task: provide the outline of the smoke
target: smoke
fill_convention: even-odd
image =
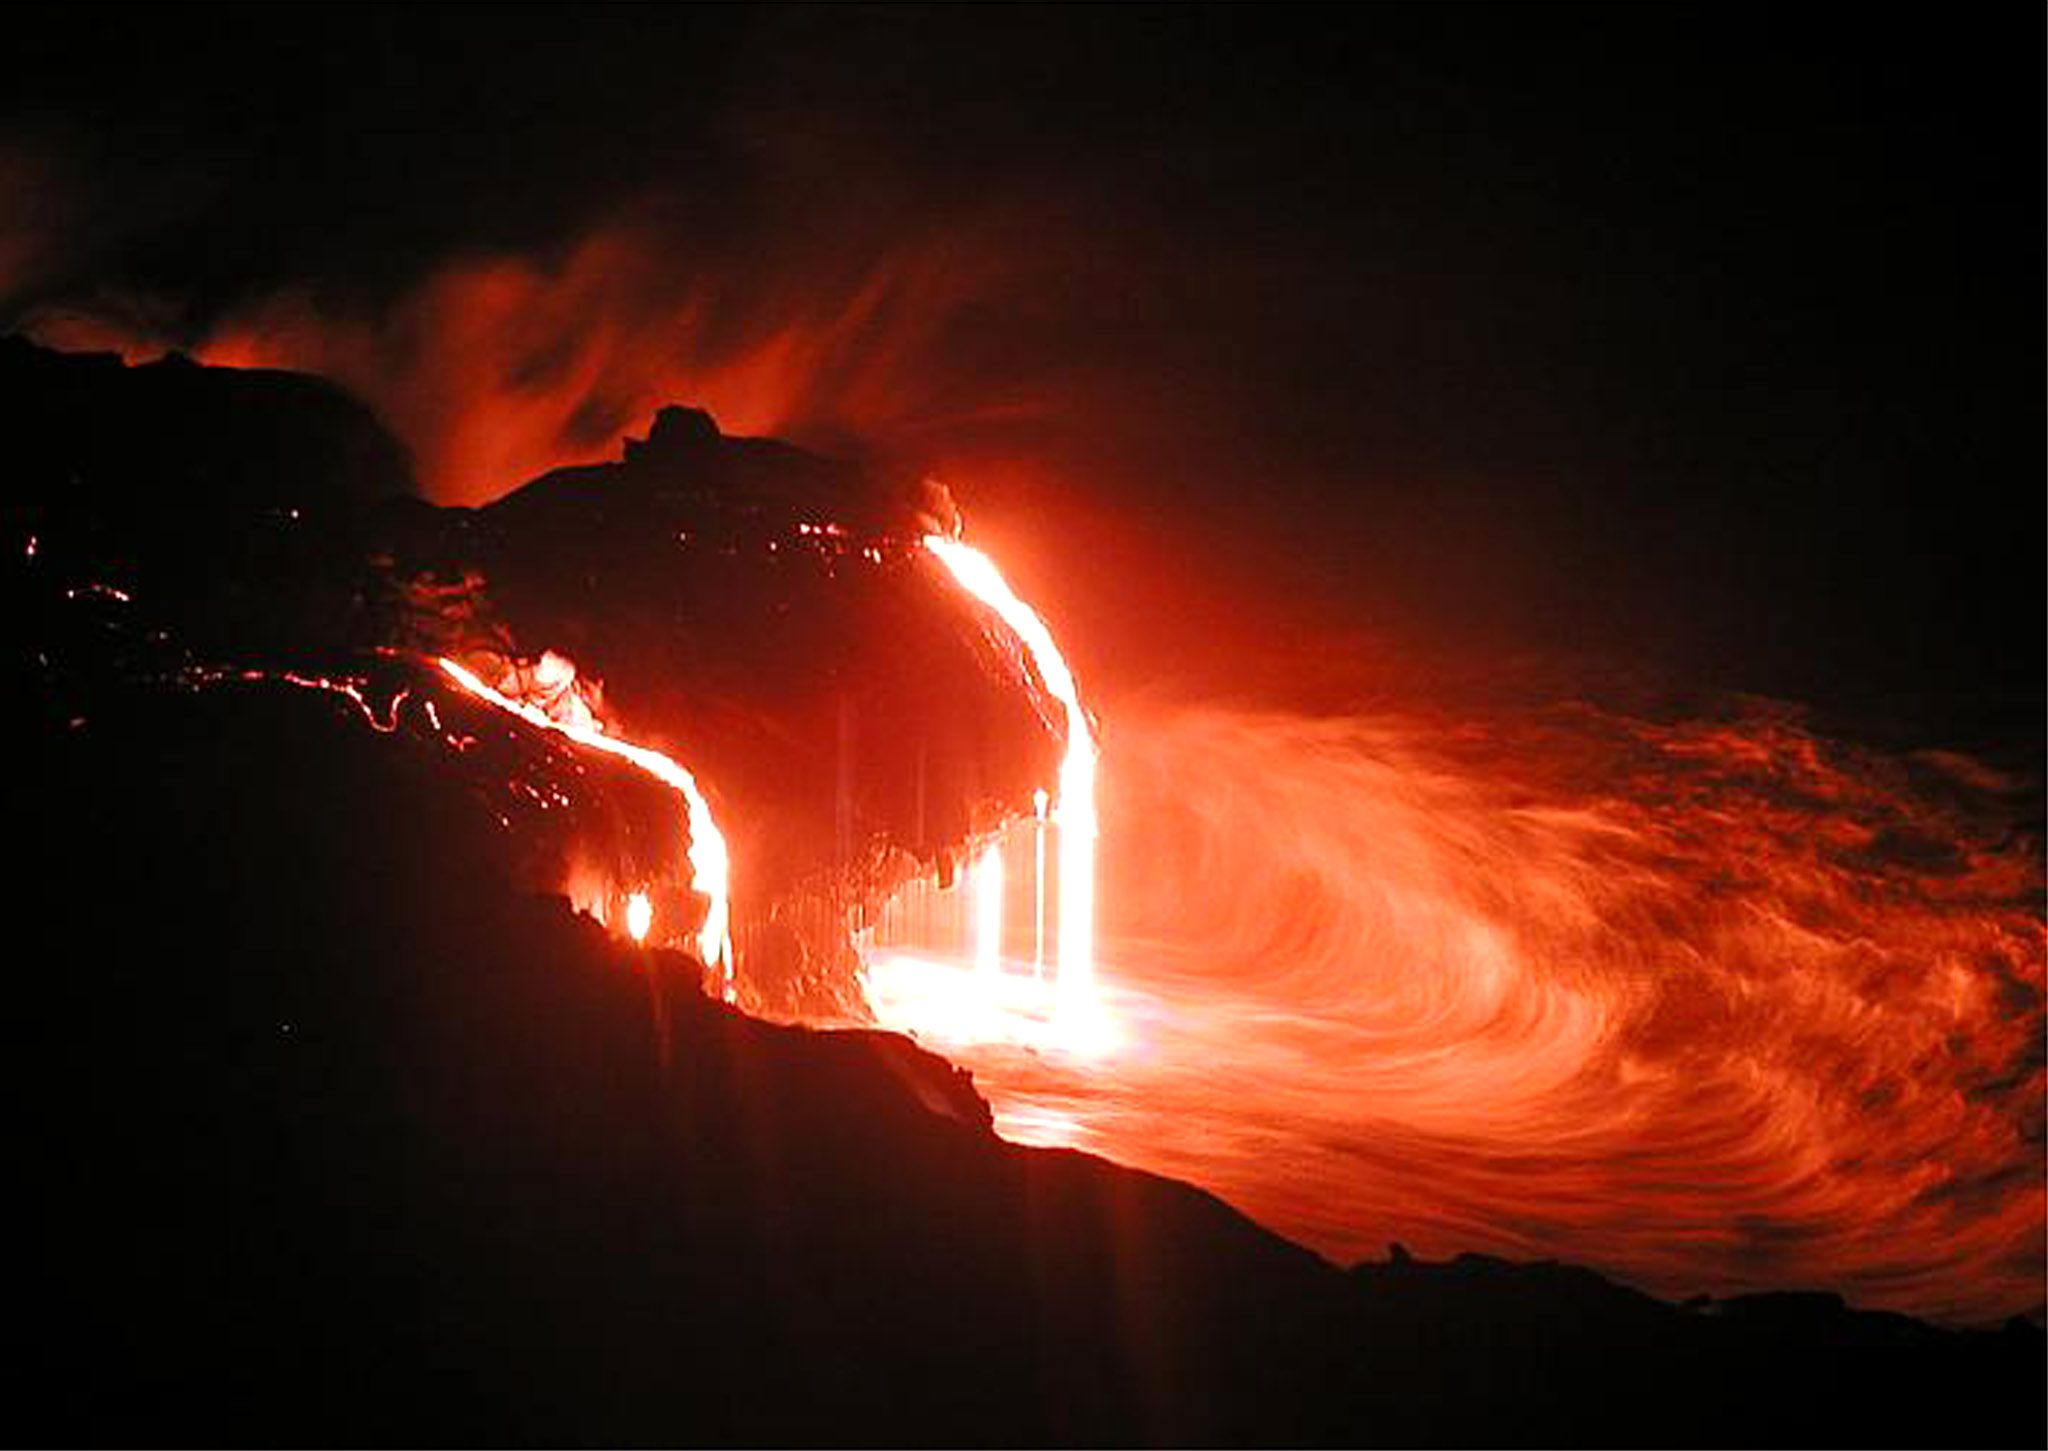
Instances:
[[[1079,1073],[998,1048],[964,1056],[1009,1132],[1072,1143],[1209,1186],[1275,1228],[1344,1260],[1400,1240],[1425,1251],[1565,1256],[1670,1294],[1829,1286],[1859,1301],[1969,1322],[2038,1308],[2043,1237],[2043,931],[2039,842],[2013,825],[2027,792],[1977,765],[1875,756],[1818,738],[1782,711],[1665,724],[1582,707],[1484,716],[1399,712],[1324,717],[1159,705],[1120,711],[1104,759],[1103,979],[1133,1047]]]
[[[21,310],[22,330],[47,345],[149,360],[175,348],[215,366],[299,370],[333,379],[364,400],[407,447],[421,491],[437,504],[480,505],[554,467],[613,459],[667,402],[707,407],[727,433],[761,435],[942,478],[966,503],[978,537],[995,542],[1031,596],[1048,600],[1090,677],[1125,671],[1141,679],[1190,660],[1200,669],[1223,636],[1242,637],[1325,592],[1298,566],[1281,593],[1265,588],[1288,534],[1308,519],[1267,494],[1283,457],[1270,451],[1257,472],[1248,457],[1262,447],[1236,361],[1213,345],[1291,289],[1284,268],[1180,253],[1155,224],[1107,204],[1085,184],[1011,190],[950,207],[910,206],[883,223],[871,211],[899,199],[885,166],[856,163],[838,150],[765,157],[758,216],[711,225],[658,195],[643,198],[553,244],[517,249],[460,249],[390,289],[313,276],[206,306],[138,286],[56,289]],[[1085,538],[1102,572],[1076,575],[1059,556],[1063,540]],[[1249,639],[1231,653],[1241,660],[1270,653]],[[823,174],[838,177],[829,198],[816,196]]]
[[[53,193],[52,181],[44,159],[20,143],[9,144],[0,139],[0,195],[9,198],[9,205],[0,212],[0,302],[37,286],[45,266],[44,254],[48,220],[40,228],[30,219],[47,218],[62,204]]]
[[[55,346],[112,348],[137,361],[178,343],[210,365],[301,370],[335,379],[369,402],[410,446],[423,487],[436,502],[477,505],[552,467],[616,457],[620,439],[643,429],[657,407],[677,399],[709,408],[728,432],[830,442],[877,441],[911,452],[931,437],[1044,416],[1023,387],[984,390],[953,335],[967,312],[993,295],[1036,287],[1026,263],[948,236],[901,247],[860,275],[732,279],[694,269],[652,228],[624,221],[602,227],[547,258],[508,254],[460,258],[436,269],[390,304],[369,313],[325,304],[313,288],[292,288],[235,307],[193,338],[162,337],[133,309],[46,308],[27,320],[28,333]]]

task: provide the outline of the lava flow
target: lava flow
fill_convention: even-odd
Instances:
[[[734,991],[734,960],[730,929],[730,860],[727,845],[693,774],[665,754],[609,735],[587,700],[573,664],[557,654],[545,653],[517,698],[491,686],[465,667],[445,657],[437,661],[445,674],[465,691],[539,728],[563,734],[575,742],[629,762],[677,792],[685,800],[692,888],[708,900],[708,912],[695,937],[701,960],[722,974],[728,998]],[[633,940],[644,941],[652,925],[653,908],[647,895],[635,892],[628,899],[626,925]]]
[[[996,1038],[1096,1055],[1114,1043],[1114,1031],[1100,1004],[1094,971],[1097,744],[1071,670],[1040,615],[1018,597],[988,555],[954,538],[929,534],[923,544],[962,588],[989,608],[1023,647],[1041,684],[1062,708],[1066,739],[1051,820],[1058,835],[1055,876],[1046,872],[1043,847],[1046,812],[1042,792],[1039,814],[1029,827],[1033,843],[1033,972],[1029,977],[1004,970],[1003,944],[1007,913],[1005,854],[1014,844],[1001,838],[983,845],[972,867],[974,921],[970,971],[932,934],[928,920],[907,938],[922,951],[869,954],[863,975],[868,1002],[881,1024],[950,1041]],[[1044,927],[1047,897],[1057,890],[1056,973],[1049,1007],[1043,996]],[[906,934],[891,933],[891,948],[899,947]]]

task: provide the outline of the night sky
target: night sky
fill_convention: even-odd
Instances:
[[[871,368],[818,368],[785,409],[798,440],[937,469],[1073,631],[1079,663],[1112,686],[1319,647],[1480,662],[1596,655],[1706,688],[1799,699],[1915,741],[2037,751],[2043,645],[2041,14],[2034,12],[1801,13],[1762,8],[746,10],[662,12],[584,7],[492,15],[464,9],[43,15],[13,40],[0,122],[0,327],[82,312],[144,321],[156,336],[198,345],[221,320],[286,291],[337,317],[383,317],[451,259],[514,254],[545,270],[596,230],[630,224],[677,286],[711,302],[706,332],[729,354],[889,277]],[[643,425],[593,407],[596,434]]]

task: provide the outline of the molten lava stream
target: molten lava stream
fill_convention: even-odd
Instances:
[[[1488,721],[1386,716],[1331,720],[1157,707],[1123,712],[1104,763],[1103,1010],[1120,1032],[1117,1049],[1090,1059],[1047,1053],[961,984],[973,969],[929,964],[883,985],[925,1001],[927,1029],[975,1078],[1009,1137],[1078,1146],[1209,1187],[1278,1230],[1343,1261],[1376,1254],[1396,1238],[1431,1256],[1473,1250],[1585,1262],[1664,1294],[1827,1286],[1858,1302],[1967,1322],[2039,1307],[2043,1253],[2043,927],[2036,845],[2012,834],[1982,768],[1933,758],[1894,762],[1828,744],[1779,719],[1660,725],[1579,709]],[[892,1020],[918,1027],[916,1012],[883,998]],[[1004,992],[1030,980],[1013,964]]]
[[[545,653],[517,698],[489,685],[465,667],[444,657],[438,661],[443,672],[466,692],[541,729],[559,733],[584,746],[627,761],[674,790],[685,803],[691,888],[708,900],[709,908],[695,939],[700,959],[723,974],[725,994],[729,1000],[735,992],[735,968],[730,929],[730,856],[724,838],[692,773],[665,754],[609,735],[582,695],[575,667],[561,656]],[[634,892],[627,898],[625,924],[634,941],[645,941],[653,923],[653,906],[646,893]]]
[[[1044,905],[1049,882],[1040,846],[1032,878],[1037,895],[1033,971],[1026,977],[1003,953],[1008,855],[1016,849],[1000,841],[983,844],[972,865],[974,940],[917,943],[908,950],[898,941],[866,954],[864,986],[871,1009],[882,1024],[944,1041],[1005,1040],[1093,1055],[1108,1050],[1116,1036],[1112,1021],[1103,1011],[1094,973],[1094,946],[1097,746],[1071,670],[1041,617],[1016,595],[989,556],[957,539],[931,534],[923,545],[961,587],[990,609],[1024,647],[1041,684],[1062,707],[1066,734],[1052,821],[1057,834],[1056,974],[1048,994],[1042,974]],[[913,894],[921,905],[928,901],[928,884],[919,884]],[[1044,828],[1046,805],[1041,799],[1038,831]]]

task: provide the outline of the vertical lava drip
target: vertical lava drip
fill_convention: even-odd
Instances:
[[[1044,687],[1063,706],[1067,739],[1052,816],[1058,830],[1057,1013],[1068,1024],[1087,1021],[1097,1015],[1093,955],[1094,923],[1094,861],[1097,831],[1095,792],[1097,746],[1070,669],[1042,618],[1016,595],[993,562],[982,552],[950,536],[928,535],[923,543],[962,587],[995,612],[1023,644]]]
[[[975,867],[975,957],[977,972],[992,975],[1000,970],[1004,903],[1004,874],[1000,844],[992,844],[984,850]]]

